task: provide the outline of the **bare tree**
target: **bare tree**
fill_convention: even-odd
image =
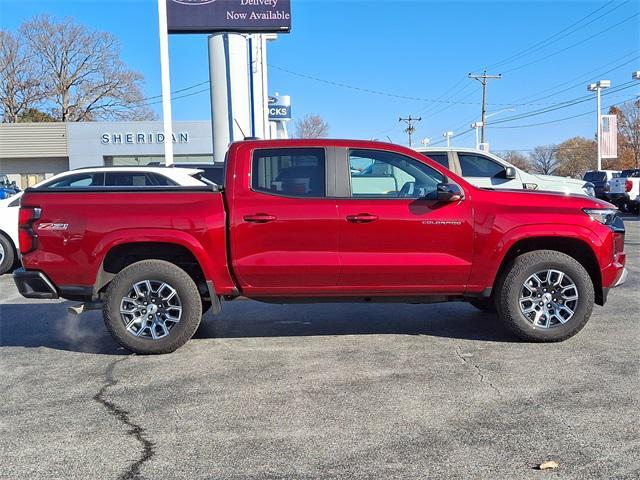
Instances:
[[[319,115],[313,114],[306,114],[303,119],[298,119],[295,123],[295,134],[296,138],[318,138],[327,137],[329,132],[329,125]]]
[[[541,146],[537,147],[531,152],[530,156],[533,169],[536,173],[551,175],[555,173],[558,163],[556,156],[556,147],[552,145],[548,145],[546,146]]]
[[[58,121],[118,120],[123,119],[136,120],[153,118],[153,113],[144,103],[141,87],[142,75],[127,68],[120,59],[120,44],[110,33],[92,31],[68,18],[57,22],[45,14],[26,22],[20,27],[20,33],[41,65],[42,78],[46,86],[46,99],[49,112]]]
[[[640,99],[622,104],[620,108],[614,107],[610,108],[610,113],[617,115],[618,125],[618,140],[620,152],[619,158],[628,157],[632,161],[622,162],[621,168],[628,168],[632,167],[639,168],[640,162]]]
[[[19,42],[14,35],[9,32],[2,30],[0,34],[0,110],[2,117],[2,122],[7,123],[17,122],[23,114],[36,106],[43,96],[43,86],[36,68],[36,63],[33,56],[24,45]]]
[[[526,156],[519,152],[515,151],[506,151],[502,156],[502,158],[511,164],[518,168],[522,170],[527,171],[531,170],[532,166],[529,160]]]
[[[585,172],[596,168],[597,160],[597,145],[595,141],[582,137],[574,137],[559,144],[556,148],[556,153],[557,167],[555,173],[562,176],[582,177]]]

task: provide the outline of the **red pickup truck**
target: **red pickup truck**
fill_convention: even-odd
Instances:
[[[220,311],[222,301],[243,297],[268,302],[394,301],[412,303],[468,301],[482,310],[495,310],[506,325],[521,338],[534,341],[561,341],[577,333],[589,319],[594,303],[604,305],[609,289],[625,282],[624,224],[612,204],[588,197],[529,191],[502,191],[478,188],[423,155],[401,146],[377,142],[321,139],[248,141],[231,144],[227,157],[225,186],[183,187],[28,189],[23,196],[19,215],[22,267],[13,275],[21,294],[30,298],[61,298],[101,304],[107,328],[124,347],[139,353],[171,353],[190,339],[198,327],[204,310]]]

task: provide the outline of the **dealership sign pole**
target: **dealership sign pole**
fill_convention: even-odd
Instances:
[[[160,51],[161,57],[161,71],[162,105],[164,128],[164,137],[165,165],[170,167],[173,163],[173,137],[170,80],[169,53],[167,16],[167,5],[166,0],[158,0],[159,26]]]
[[[212,34],[209,38],[209,49],[212,113],[213,161],[223,162],[229,143],[255,133],[256,109],[259,109],[263,123],[267,123],[266,102],[266,78],[262,78],[263,91],[259,102],[255,98],[256,85],[251,83],[254,68],[252,39],[252,34],[288,33],[291,28],[291,0],[164,0],[166,9],[165,25],[160,29],[171,34]],[[266,69],[265,55],[262,51],[259,60],[261,73]],[[165,64],[167,64],[167,86],[168,84],[168,52]],[[265,38],[259,39],[263,48]],[[267,134],[265,124],[262,133]]]

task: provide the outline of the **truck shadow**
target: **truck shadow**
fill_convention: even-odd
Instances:
[[[273,305],[250,301],[237,301],[224,304],[223,311],[219,316],[205,315],[203,323],[194,338],[230,338],[353,335],[421,335],[469,340],[511,342],[516,340],[501,327],[495,315],[482,312],[465,303],[449,303],[425,305],[346,303],[326,304]]]
[[[226,302],[222,314],[215,316],[207,313],[194,339],[320,336],[345,335],[420,335],[470,340],[511,342],[516,340],[501,329],[495,315],[483,313],[464,303],[423,305],[387,304],[330,304],[274,305],[250,301]],[[42,347],[68,351],[110,355],[127,355],[127,351],[119,346],[111,337],[104,326],[100,312],[89,312],[79,317],[66,312],[71,302],[61,303],[13,304],[0,304],[0,347],[11,346],[33,348]]]

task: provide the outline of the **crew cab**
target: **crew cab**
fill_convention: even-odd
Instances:
[[[640,214],[640,169],[623,170],[618,178],[615,178],[610,181],[610,190],[609,195],[611,202],[615,204],[620,209],[632,212],[636,214]]]
[[[564,177],[549,175],[532,174],[518,168],[492,153],[470,148],[452,147],[447,148],[429,147],[415,149],[461,176],[470,183],[478,187],[498,189],[525,189],[558,192],[566,194],[578,194],[592,196],[596,196],[595,188],[591,182]]]
[[[27,189],[20,210],[20,245],[23,267],[13,274],[19,291],[27,298],[63,298],[84,302],[76,311],[100,305],[107,329],[120,344],[137,353],[169,353],[184,344],[197,330],[204,310],[219,312],[224,302],[243,297],[266,302],[390,301],[416,303],[468,301],[482,310],[497,310],[500,320],[521,338],[533,341],[561,341],[577,333],[587,323],[594,303],[604,305],[610,289],[625,282],[624,224],[613,206],[594,198],[523,190],[495,190],[478,188],[424,155],[402,146],[370,141],[316,139],[312,140],[251,140],[231,144],[227,157],[225,184],[193,187]]]

